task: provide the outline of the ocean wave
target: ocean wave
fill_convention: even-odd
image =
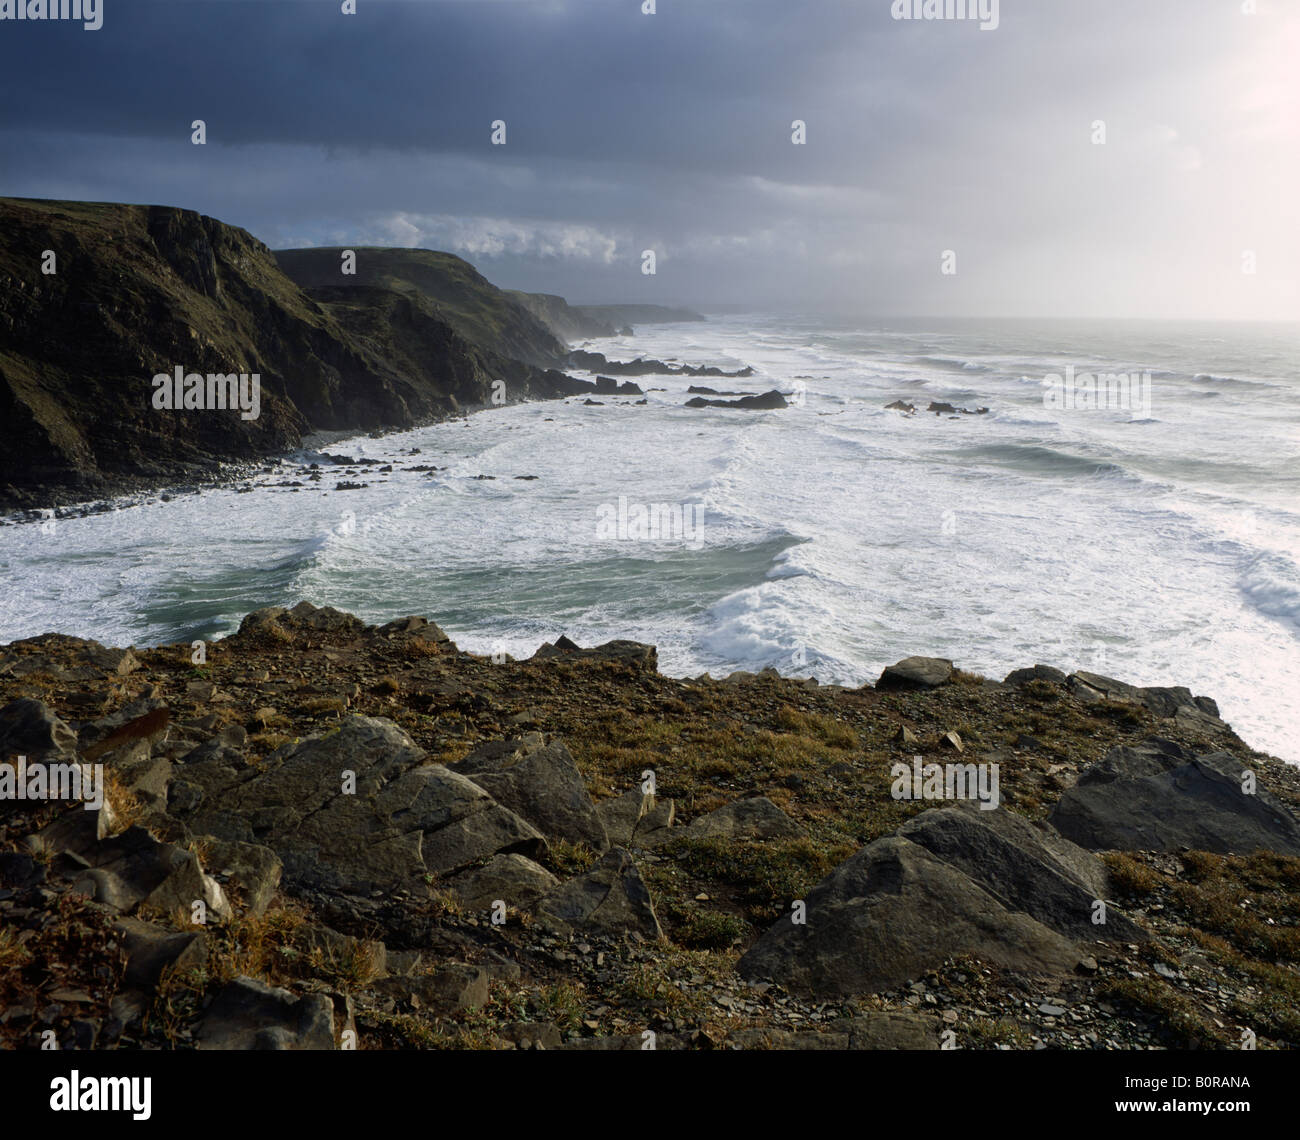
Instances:
[[[1300,631],[1300,570],[1292,560],[1274,551],[1255,556],[1239,579],[1238,585],[1243,595],[1256,611],[1286,623]]]
[[[950,453],[954,458],[981,461],[1034,474],[1064,477],[1087,476],[1093,478],[1119,477],[1139,479],[1136,474],[1120,464],[1079,455],[1041,444],[1002,442],[961,449]]]

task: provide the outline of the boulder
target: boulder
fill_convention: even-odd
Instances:
[[[804,836],[804,830],[767,797],[757,796],[736,801],[721,807],[673,833],[674,838],[702,839],[714,837],[761,840]]]
[[[121,918],[114,923],[126,957],[124,980],[126,987],[149,991],[156,987],[164,970],[172,966],[181,971],[196,969],[206,964],[206,949],[205,936],[202,931],[188,932],[169,931],[150,923],[131,918]]]
[[[1022,912],[1065,937],[1085,941],[1096,939],[1130,942],[1147,940],[1151,935],[1113,907],[1107,907],[1105,926],[1093,925],[1093,902],[1108,899],[1109,881],[1105,866],[1098,857],[1065,839],[1049,827],[1032,822],[1003,808],[985,812],[972,802],[921,812],[897,832],[969,876],[1011,911]]]
[[[202,1050],[264,1049],[270,1050],[334,1049],[334,1004],[326,994],[309,994],[297,998],[287,990],[246,977],[238,977],[221,988],[208,1008],[196,1033],[197,1047]]]
[[[659,799],[652,794],[643,793],[638,786],[621,795],[602,801],[595,806],[608,834],[610,843],[617,846],[647,848],[655,847],[677,835],[672,829],[675,817],[675,802],[671,799]]]
[[[734,400],[710,399],[698,395],[685,402],[687,408],[704,408],[709,407],[746,409],[751,410],[774,410],[789,407],[788,403],[782,393],[775,389],[758,395],[745,396]]]
[[[1014,670],[1004,678],[1004,684],[1019,686],[1035,680],[1046,681],[1064,685],[1067,681],[1067,675],[1061,670],[1048,666],[1037,664],[1031,667]]]
[[[1220,853],[1248,854],[1260,849],[1300,857],[1300,822],[1283,802],[1259,785],[1251,794],[1244,790],[1246,764],[1226,753],[1193,754],[1183,747],[1153,738],[1137,748],[1116,748],[1064,792],[1049,821],[1063,835],[1090,850],[1137,850],[1174,852],[1187,848]]]
[[[657,651],[655,646],[622,639],[614,640],[592,648],[582,648],[565,636],[561,636],[555,643],[544,643],[529,660],[542,660],[552,658],[579,660],[606,660],[635,666],[653,671],[657,669]]]
[[[28,760],[59,759],[74,754],[78,738],[70,726],[41,701],[23,698],[11,701],[0,709],[0,762],[11,763],[14,756],[26,756]]]
[[[550,841],[560,840],[587,845],[597,852],[605,851],[609,845],[605,827],[587,791],[585,782],[570,752],[560,740],[545,745],[540,734],[533,733],[523,737],[489,742],[477,748],[455,766],[455,770],[467,776],[500,803],[530,823]]]
[[[338,634],[359,634],[365,630],[365,623],[355,616],[328,606],[318,608],[305,600],[290,609],[279,607],[263,608],[247,615],[241,622],[238,634],[269,634],[273,637],[295,636],[311,632]]]
[[[203,901],[208,917],[223,920],[233,917],[233,911],[219,884],[205,873],[195,853],[173,844],[162,842],[138,825],[111,837],[98,836],[93,819],[82,823],[80,816],[93,817],[94,813],[75,808],[27,841],[34,850],[64,854],[73,889],[126,913],[142,906],[170,913],[182,911],[189,916],[196,901]]]
[[[482,866],[465,871],[448,880],[446,885],[456,893],[465,908],[476,911],[490,909],[497,900],[505,901],[507,907],[530,912],[538,900],[555,889],[560,881],[548,870],[524,856],[516,854],[496,855]]]
[[[907,838],[892,836],[874,841],[829,874],[806,896],[806,923],[795,924],[788,915],[778,919],[740,960],[736,969],[747,979],[771,978],[796,993],[825,997],[864,994],[891,989],[925,974],[955,955],[971,955],[998,966],[1030,974],[1061,975],[1070,973],[1081,956],[1070,941],[1028,915],[1013,911],[963,872]]]
[[[211,873],[229,887],[233,887],[242,914],[255,917],[265,913],[280,884],[283,870],[281,860],[271,848],[262,845],[220,839],[216,837],[207,836],[197,838],[204,852],[204,863]]]
[[[344,720],[337,731],[310,738],[272,757],[279,762],[221,792],[222,812],[202,813],[193,824],[224,838],[242,838],[237,829],[245,822],[256,842],[272,848],[283,862],[285,882],[309,889],[363,894],[421,883],[427,874],[450,874],[503,851],[540,857],[547,849],[543,835],[465,776],[438,765],[423,764],[425,754],[395,723],[355,715]],[[344,792],[345,773],[352,773],[356,791]]]
[[[376,637],[391,638],[403,635],[438,644],[450,644],[450,639],[445,632],[422,616],[411,616],[387,623],[375,630]]]
[[[629,850],[615,847],[608,851],[590,871],[563,884],[538,903],[538,914],[546,924],[561,931],[577,928],[601,931],[616,935],[635,932],[656,940],[662,939],[662,934],[649,891]]]
[[[935,688],[950,681],[953,673],[952,660],[914,656],[905,659],[885,668],[875,686],[877,690],[916,689]]]

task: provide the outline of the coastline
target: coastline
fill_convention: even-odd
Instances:
[[[306,1048],[330,1048],[350,1029],[366,1048],[637,1048],[647,1028],[668,1048],[935,1048],[949,1028],[965,1048],[1238,1048],[1236,1025],[1248,1025],[1266,1048],[1300,1044],[1300,1021],[1273,997],[1300,983],[1290,926],[1266,923],[1300,905],[1300,854],[1226,854],[1275,819],[1274,848],[1300,843],[1300,771],[1254,752],[1185,689],[1116,689],[1104,678],[1033,667],[993,683],[933,659],[908,659],[857,690],[762,674],[678,681],[658,673],[654,647],[621,640],[584,650],[561,638],[522,662],[466,655],[422,617],[369,627],[350,615],[305,604],[250,613],[235,636],[205,645],[119,650],[54,634],[0,648],[0,740],[37,762],[72,756],[104,765],[107,805],[97,813],[47,800],[0,804],[0,913],[36,926],[35,953],[80,923],[85,951],[57,971],[63,990],[87,993],[79,1017],[94,1029],[84,1046],[247,1048],[252,1042],[226,1008],[250,1009]],[[939,770],[996,765],[994,810],[929,794],[909,776],[918,761]],[[64,1036],[82,1031],[12,974],[0,1035],[18,1046],[42,1023]],[[839,899],[835,883],[855,865],[903,872],[902,886]],[[1135,796],[1160,822],[1155,850],[1120,846]],[[790,899],[804,900],[822,937],[788,945]],[[125,981],[109,987],[91,975],[127,930]],[[878,908],[880,936],[869,950],[852,941],[858,906]],[[211,913],[197,943],[178,904],[198,889]],[[324,993],[345,994],[310,1031],[297,1013]],[[1253,796],[1228,796],[1238,766],[1255,774]],[[339,795],[338,769],[356,773],[359,796]],[[424,805],[389,817],[385,803],[407,804],[419,784]],[[1218,898],[1251,899],[1250,912],[1216,910]],[[1091,899],[1106,899],[1108,926],[1093,926]],[[170,973],[145,972],[165,944]],[[424,833],[415,847],[379,839]]]

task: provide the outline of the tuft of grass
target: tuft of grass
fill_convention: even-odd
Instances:
[[[954,683],[971,687],[979,687],[983,685],[987,679],[983,675],[955,668],[953,671],[951,679]]]
[[[674,928],[674,940],[681,946],[692,949],[707,950],[722,949],[733,945],[744,938],[751,928],[740,916],[720,911],[688,908]]]
[[[585,1006],[585,992],[580,984],[567,981],[561,981],[539,991],[534,1001],[534,1006],[538,1020],[554,1023],[563,1034],[576,1033],[580,1027]]]
[[[1104,985],[1096,992],[1100,998],[1129,1006],[1152,1021],[1172,1047],[1186,1049],[1209,1048],[1226,1048],[1233,1044],[1227,1033],[1221,1030],[1186,996],[1163,982],[1150,978],[1122,978]]]
[[[12,927],[0,928],[0,974],[19,968],[27,962],[31,957],[30,953],[22,943],[18,941],[18,932]]]
[[[1017,1049],[1030,1049],[1033,1044],[1031,1036],[1023,1027],[1010,1018],[1003,1017],[996,1020],[985,1018],[974,1020],[958,1027],[959,1043],[971,1049],[994,1049],[1004,1045]]]
[[[690,874],[702,879],[722,882],[735,889],[751,920],[758,924],[770,923],[774,911],[784,910],[795,900],[805,897],[810,889],[856,849],[848,843],[828,847],[804,837],[772,841],[751,841],[712,837],[703,839],[678,839],[665,848],[665,852]]]
[[[557,839],[549,842],[547,855],[544,861],[550,870],[560,877],[568,877],[585,872],[597,863],[598,855],[588,844],[580,842],[575,843],[562,839]]]
[[[1159,886],[1162,880],[1161,876],[1143,863],[1125,853],[1109,852],[1101,856],[1110,873],[1111,883],[1118,893],[1131,896],[1144,896],[1149,894]]]

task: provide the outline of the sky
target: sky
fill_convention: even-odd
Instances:
[[[0,195],[156,203],[187,207],[246,228],[273,248],[309,245],[394,245],[446,249],[466,257],[497,285],[562,294],[575,303],[650,302],[840,315],[1300,319],[1300,0],[1000,0],[985,19],[894,19],[901,0],[654,0],[554,0],[356,0],[353,15],[340,0],[104,0],[97,31],[68,20],[0,20]],[[195,119],[206,123],[206,145],[191,142]],[[505,144],[493,144],[495,122],[505,122]]]

